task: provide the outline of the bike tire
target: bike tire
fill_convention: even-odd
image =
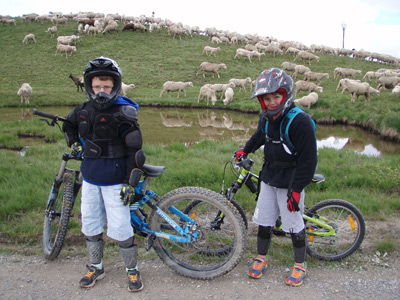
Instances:
[[[158,204],[158,206],[162,211],[173,219],[180,225],[184,225],[182,219],[169,211],[168,208],[172,206],[179,209],[183,212],[186,207],[193,201],[198,201],[196,207],[196,215],[190,217],[196,221],[196,226],[191,227],[192,233],[198,233],[197,240],[189,244],[181,243],[164,238],[157,237],[154,241],[153,247],[155,251],[165,264],[178,273],[186,277],[205,280],[215,278],[223,275],[231,271],[239,262],[243,256],[247,242],[247,231],[244,225],[242,218],[230,202],[222,195],[208,189],[197,187],[183,187],[172,191],[163,196]],[[150,230],[161,231],[174,234],[171,226],[169,230],[162,226],[166,222],[153,209],[150,219]],[[211,221],[220,210],[226,215],[220,231],[211,230]],[[232,249],[223,255],[210,255],[210,250],[223,248],[229,245]]]
[[[50,210],[50,214],[46,211],[44,219],[43,236],[43,249],[44,257],[49,260],[54,260],[59,254],[63,246],[68,229],[69,222],[73,207],[74,201],[73,195],[74,190],[73,177],[71,172],[65,172],[58,194]],[[50,192],[52,194],[53,187]]]
[[[316,214],[329,219],[328,224],[334,227],[336,231],[336,236],[316,236],[310,235],[310,232],[327,232],[327,230],[307,220],[305,226],[307,237],[306,242],[308,254],[318,259],[326,261],[336,261],[341,260],[349,256],[357,250],[363,241],[365,233],[365,222],[361,213],[357,207],[347,201],[338,199],[329,199],[320,202],[311,207],[306,214],[312,216]]]

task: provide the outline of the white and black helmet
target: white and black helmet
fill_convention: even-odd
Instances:
[[[271,68],[265,70],[258,76],[254,90],[251,98],[257,97],[260,103],[265,115],[270,122],[279,122],[282,118],[293,105],[294,101],[293,96],[293,81],[291,77],[284,71],[280,69],[276,68]],[[261,96],[265,94],[273,93],[276,92],[281,92],[283,95],[283,99],[279,107],[273,110],[268,110],[264,103]]]
[[[109,58],[101,56],[90,61],[86,67],[83,74],[84,76],[84,80],[85,92],[88,98],[98,110],[103,110],[109,108],[115,101],[120,94],[121,90],[122,72],[117,63],[113,60]],[[113,88],[110,94],[104,92],[100,92],[95,94],[92,87],[92,78],[95,76],[110,76],[113,78],[114,84]]]

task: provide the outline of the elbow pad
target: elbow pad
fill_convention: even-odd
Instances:
[[[136,129],[127,133],[124,138],[125,143],[127,147],[132,148],[141,148],[143,143],[142,137],[140,129]]]

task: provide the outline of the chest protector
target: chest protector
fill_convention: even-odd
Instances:
[[[78,129],[80,137],[85,139],[84,156],[90,158],[118,158],[126,155],[125,145],[122,137],[120,137],[119,130],[119,124],[120,122],[118,117],[121,115],[117,106],[114,113],[111,109],[110,112],[99,111],[87,105],[77,113]]]

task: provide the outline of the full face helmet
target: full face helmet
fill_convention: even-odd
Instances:
[[[293,81],[291,77],[284,71],[277,68],[272,68],[263,71],[256,80],[256,84],[251,98],[257,97],[262,107],[264,116],[271,122],[279,122],[287,112],[293,105],[294,101],[293,96]],[[277,92],[282,94],[283,98],[278,108],[271,110],[267,108],[262,98],[262,95],[272,93]]]
[[[122,72],[117,63],[112,59],[101,56],[97,58],[90,61],[86,67],[83,74],[84,78],[85,92],[88,98],[98,110],[103,110],[109,108],[115,101],[120,94],[121,90]],[[92,86],[92,78],[95,76],[112,76],[114,83],[114,85],[110,94],[102,91],[96,94],[94,92]]]

